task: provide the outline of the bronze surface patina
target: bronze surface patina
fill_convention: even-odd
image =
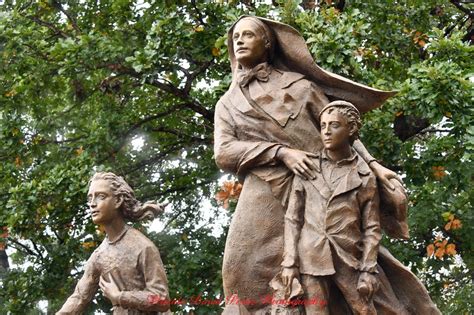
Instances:
[[[167,279],[158,249],[151,241],[140,232],[126,224],[126,221],[138,221],[146,219],[152,219],[163,211],[163,205],[152,202],[140,203],[135,197],[132,188],[120,177],[112,173],[96,173],[91,179],[88,194],[88,203],[92,219],[95,224],[99,224],[105,229],[106,237],[99,247],[94,251],[86,264],[84,274],[77,284],[73,294],[67,300],[61,309],[56,314],[82,314],[99,287],[114,306],[113,314],[162,314],[169,310],[169,300]]]
[[[276,288],[286,287],[286,298],[302,288],[290,278],[296,278],[296,273],[305,275],[300,266],[284,265],[284,242],[285,212],[295,208],[294,197],[295,186],[307,185],[321,176],[321,153],[324,147],[321,137],[320,113],[324,107],[332,101],[342,100],[352,103],[361,114],[377,107],[396,93],[377,90],[323,70],[315,64],[301,35],[291,26],[263,18],[243,16],[228,31],[228,46],[233,76],[231,87],[216,105],[214,145],[216,163],[223,170],[237,175],[243,186],[227,237],[223,263],[223,282],[226,299],[233,302],[224,310],[225,314],[239,313],[264,314],[277,310],[271,299]],[[437,314],[437,310],[424,288],[414,275],[378,244],[381,227],[390,237],[407,238],[406,212],[407,198],[402,185],[396,174],[380,165],[369,153],[358,139],[350,145],[351,164],[358,179],[348,183],[361,182],[360,189],[374,205],[381,201],[369,223],[377,222],[380,226],[372,238],[371,250],[366,252],[369,258],[364,265],[352,247],[344,254],[334,256],[334,263],[352,261],[348,268],[358,265],[359,271],[370,273],[359,282],[359,273],[351,272],[351,282],[344,285],[352,289],[352,295],[345,295],[342,286],[321,297],[327,299],[328,308],[322,309],[333,314],[351,314],[351,309],[355,312],[351,298],[362,292],[364,299],[374,302],[363,304],[369,315],[374,309],[383,314],[379,301],[385,301],[386,290],[376,290],[376,283],[371,276],[381,265],[396,298],[394,308],[400,307],[400,313]],[[330,185],[321,182],[319,187],[312,186],[306,195],[316,199],[316,194],[331,189]],[[331,260],[327,252],[311,247],[312,254],[323,260]],[[354,234],[348,230],[346,237],[359,245],[364,242]],[[307,263],[308,268],[319,268],[319,262]],[[341,144],[334,139],[329,140],[338,149]],[[348,175],[339,169],[336,173],[343,177]],[[296,314],[294,308],[288,311],[288,314]],[[241,300],[246,305],[235,306]],[[310,282],[317,278],[310,276]],[[352,208],[355,212],[363,210]],[[327,243],[326,250],[332,246]]]

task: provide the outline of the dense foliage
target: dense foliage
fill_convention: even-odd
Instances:
[[[222,174],[215,166],[212,154],[213,108],[230,83],[230,70],[226,48],[226,30],[241,13],[272,17],[289,23],[302,32],[316,61],[324,68],[374,87],[399,90],[399,94],[364,117],[362,140],[377,159],[402,175],[410,194],[410,214],[411,240],[406,242],[383,240],[393,253],[423,279],[432,296],[444,313],[463,314],[472,308],[472,282],[474,278],[474,195],[472,187],[474,167],[473,47],[473,7],[464,2],[424,0],[404,1],[277,1],[272,6],[250,2],[145,1],[113,0],[105,1],[27,0],[3,3],[0,10],[0,213],[0,252],[3,256],[5,244],[13,265],[5,272],[1,270],[0,313],[26,314],[39,312],[38,301],[47,301],[48,313],[57,310],[71,292],[85,261],[104,236],[91,222],[84,202],[88,179],[95,170],[111,170],[124,176],[142,200],[159,199],[172,203],[162,219],[162,231],[147,233],[160,249],[169,277],[171,297],[188,299],[194,296],[209,301],[222,297],[220,269],[229,212],[216,204],[214,197]],[[206,306],[196,298],[193,304],[172,306],[175,311],[191,310],[204,314],[219,312],[219,306]],[[88,311],[110,311],[110,304],[98,294]],[[227,197],[237,197],[222,190],[218,196],[227,205]],[[149,226],[137,226],[146,232]]]

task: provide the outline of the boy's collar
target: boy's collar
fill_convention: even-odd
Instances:
[[[355,161],[357,161],[358,156],[357,155],[353,148],[351,148],[351,153],[350,157],[336,161],[332,160],[328,155],[327,153],[327,149],[323,149],[321,154],[321,158],[325,160],[328,160],[334,163],[338,166],[341,166],[351,164]]]

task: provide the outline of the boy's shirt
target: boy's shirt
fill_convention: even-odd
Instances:
[[[366,163],[353,151],[350,158],[335,162],[329,159],[323,150],[316,162],[319,167],[316,178],[312,180],[305,180],[295,176],[289,199],[289,203],[285,218],[284,247],[283,267],[299,267],[300,273],[318,276],[329,275],[336,273],[332,255],[337,255],[344,263],[353,268],[360,271],[376,272],[378,248],[381,237],[379,218],[379,201],[375,177]]]

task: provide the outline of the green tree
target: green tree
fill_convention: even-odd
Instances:
[[[126,177],[141,199],[165,199],[172,204],[163,218],[163,232],[147,234],[158,244],[169,277],[171,298],[201,296],[203,300],[222,297],[220,268],[226,233],[213,233],[217,216],[231,216],[214,203],[209,207],[205,201],[214,196],[221,173],[215,167],[212,155],[213,109],[219,97],[226,91],[231,79],[226,48],[226,30],[240,14],[276,16],[299,29],[306,39],[316,61],[325,68],[374,87],[400,90],[399,94],[382,107],[365,116],[362,140],[380,161],[401,174],[411,195],[410,223],[412,240],[407,242],[385,240],[390,250],[425,281],[433,297],[445,313],[463,313],[472,308],[473,250],[473,153],[474,149],[472,67],[472,7],[458,1],[323,1],[317,6],[311,1],[280,1],[271,6],[245,1],[205,3],[194,1],[91,1],[40,0],[4,3],[0,10],[0,159],[0,226],[9,228],[3,240],[15,252],[10,257],[16,265],[3,275],[0,293],[0,311],[24,314],[35,308],[39,300],[48,300],[48,312],[56,311],[71,292],[82,271],[81,267],[103,236],[90,221],[84,201],[88,179],[95,170],[111,170]],[[454,249],[466,264],[436,278],[428,277],[454,265]],[[110,304],[98,294],[88,311],[110,310]],[[219,306],[190,305],[198,314],[219,313]],[[175,305],[174,311],[184,311],[183,305]],[[428,259],[430,243],[435,249]],[[147,225],[137,227],[147,232]]]

